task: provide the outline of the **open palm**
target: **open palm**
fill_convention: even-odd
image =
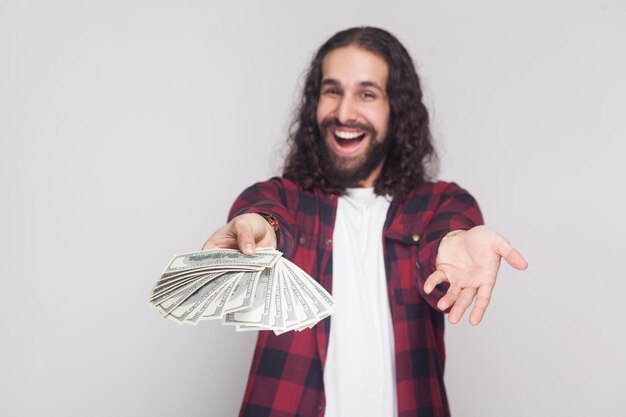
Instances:
[[[425,293],[430,293],[436,285],[447,281],[450,285],[446,294],[439,300],[437,307],[442,310],[450,308],[449,319],[450,323],[457,323],[471,304],[476,301],[469,317],[471,325],[477,325],[482,319],[491,297],[502,258],[514,268],[521,270],[527,268],[527,263],[520,253],[511,246],[507,239],[494,230],[486,226],[478,226],[469,230],[451,234],[443,239],[440,245],[436,260],[436,269],[427,279],[424,286]]]

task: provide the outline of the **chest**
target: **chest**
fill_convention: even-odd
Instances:
[[[297,227],[297,246],[293,261],[314,277],[332,294],[333,280],[340,277],[333,277],[333,255],[338,244],[354,246],[354,250],[367,253],[368,247],[375,246],[382,247],[382,255],[385,268],[390,305],[420,304],[420,299],[416,286],[418,272],[416,266],[417,257],[429,219],[427,213],[420,210],[420,205],[415,203],[402,205],[393,203],[378,209],[379,213],[362,213],[352,210],[338,212],[339,201],[335,195],[325,199],[315,198],[305,198],[301,200],[296,219]],[[343,229],[342,236],[348,233],[351,237],[341,242],[335,242],[339,229]],[[381,210],[384,214],[382,221],[378,220]]]

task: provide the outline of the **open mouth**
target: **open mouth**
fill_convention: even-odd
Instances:
[[[336,129],[332,131],[338,149],[345,152],[350,153],[358,149],[366,136],[366,132],[360,129],[356,130],[344,130]]]

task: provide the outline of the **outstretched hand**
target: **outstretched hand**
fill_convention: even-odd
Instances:
[[[489,303],[496,280],[502,257],[513,268],[520,270],[526,269],[528,265],[526,261],[518,251],[514,249],[502,235],[487,226],[478,226],[466,231],[452,232],[441,241],[436,260],[436,270],[425,280],[424,291],[428,294],[432,292],[436,285],[446,281],[450,283],[448,291],[438,302],[437,307],[442,311],[452,307],[449,313],[448,319],[450,323],[457,323],[471,304],[475,301],[469,320],[472,325],[479,324]]]
[[[253,255],[257,246],[262,247],[269,247],[276,248],[277,245],[276,234],[273,229],[265,219],[258,214],[254,213],[248,213],[235,217],[228,223],[213,233],[213,235],[203,244],[202,250],[223,248],[237,249],[247,255]]]

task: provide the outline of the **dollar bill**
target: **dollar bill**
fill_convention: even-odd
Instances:
[[[290,281],[294,283],[303,296],[306,298],[310,305],[314,310],[315,315],[319,317],[331,309],[331,302],[329,298],[321,296],[305,277],[298,271],[291,268],[288,264],[283,262],[279,266],[288,277]]]
[[[188,316],[192,313],[214,294],[220,293],[223,288],[230,282],[233,280],[233,276],[229,274],[224,274],[208,282],[172,310],[170,312],[168,316],[182,324]]]
[[[272,288],[274,284],[274,268],[267,268],[262,273],[259,278],[252,305],[247,309],[234,312],[226,315],[223,322],[228,325],[238,325],[243,324],[259,326],[266,328],[270,328],[270,308]]]
[[[274,265],[282,255],[279,251],[271,251],[257,250],[255,255],[247,256],[236,250],[228,249],[217,249],[191,253],[175,256],[166,269],[163,274],[166,275],[178,271],[199,268],[205,268],[209,269],[214,268],[237,267],[246,267],[263,269],[273,267]]]
[[[227,281],[214,291],[209,293],[208,297],[191,312],[185,319],[183,323],[187,323],[195,325],[205,317],[211,317],[216,314],[220,315],[221,313],[220,306],[224,297],[224,295],[234,283],[232,279]]]
[[[256,272],[245,272],[242,276],[234,290],[232,295],[225,305],[224,311],[228,313],[246,309],[250,307],[254,298],[254,296],[259,277],[262,271]]]
[[[234,288],[237,282],[241,278],[240,276],[235,280],[231,280],[225,288],[220,293],[215,300],[208,304],[208,308],[202,313],[199,320],[208,320],[221,319],[225,316],[224,307]]]
[[[176,286],[162,292],[157,295],[153,296],[150,301],[156,306],[159,306],[171,299],[179,296],[189,290],[192,286],[196,285],[199,281],[203,281],[204,284],[218,277],[224,273],[215,273],[213,274],[203,274],[197,277],[194,281]]]
[[[184,289],[176,294],[176,295],[168,298],[158,304],[157,307],[164,317],[166,317],[177,307],[188,298],[192,296],[195,292],[200,290],[207,282],[211,281],[215,277],[212,275],[208,275],[202,277],[196,282],[188,286],[184,287]]]
[[[237,331],[272,330],[277,334],[309,328],[332,313],[335,300],[320,284],[295,264],[282,257],[282,253],[272,248],[257,248],[254,256],[247,256],[236,250],[220,249],[178,255],[173,258],[153,287],[149,300],[163,316],[179,323],[195,325],[202,320],[221,319],[223,324],[235,326]]]

